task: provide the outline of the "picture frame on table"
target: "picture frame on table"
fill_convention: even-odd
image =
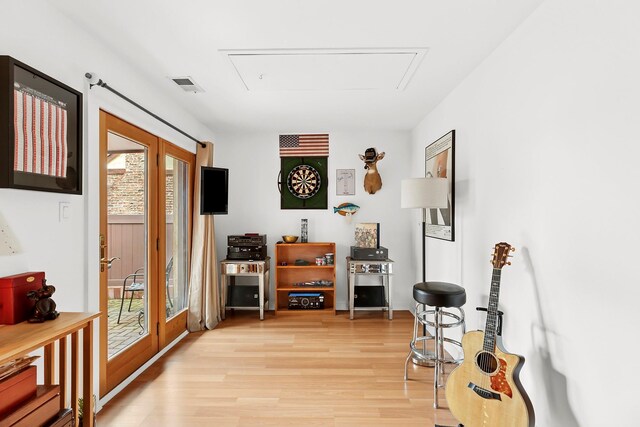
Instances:
[[[74,194],[82,194],[82,93],[55,79],[9,56],[0,56],[0,188],[8,188]]]
[[[455,143],[455,130],[452,130],[436,140],[425,148],[425,177],[438,177],[447,179],[449,187],[447,208],[427,209],[426,218],[425,236],[448,241],[454,241],[455,235]]]

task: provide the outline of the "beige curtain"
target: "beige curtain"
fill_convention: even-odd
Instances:
[[[200,166],[213,166],[213,144],[206,142],[204,148],[197,143],[195,184],[194,190],[193,229],[190,283],[189,291],[188,330],[192,332],[207,329],[213,329],[221,319],[221,311],[218,280],[218,271],[215,244],[214,219],[212,215],[200,215]]]

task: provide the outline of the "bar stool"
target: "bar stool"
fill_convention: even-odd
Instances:
[[[405,361],[404,380],[408,380],[407,369],[410,358],[417,364],[434,366],[434,408],[438,408],[438,389],[444,385],[441,379],[444,373],[444,364],[449,363],[461,364],[462,359],[445,358],[444,343],[447,342],[462,348],[461,342],[443,336],[443,329],[462,327],[462,334],[466,333],[465,326],[465,316],[462,307],[466,301],[466,290],[460,286],[445,282],[422,282],[414,285],[413,290],[413,297],[416,303],[413,338],[410,344],[410,351]],[[426,352],[426,345],[428,340],[434,340],[434,353]],[[426,336],[426,326],[434,328],[435,334],[431,336]],[[418,336],[418,326],[423,324],[423,336]],[[459,313],[444,310],[442,308],[455,308]],[[445,317],[451,319],[449,322],[442,321]],[[419,343],[422,343],[422,349],[419,348]]]

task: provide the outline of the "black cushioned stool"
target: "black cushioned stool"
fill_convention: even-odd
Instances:
[[[461,327],[463,335],[465,331],[465,325],[464,312],[462,308],[466,301],[466,290],[460,286],[445,282],[422,282],[413,285],[413,297],[416,303],[413,339],[410,344],[410,351],[405,362],[404,379],[407,380],[407,365],[412,358],[415,364],[434,366],[434,408],[438,408],[438,388],[444,386],[442,379],[444,372],[444,365],[449,362],[458,364],[463,360],[459,359],[446,358],[444,347],[445,342],[461,347],[461,342],[443,336],[443,330],[447,328]],[[426,345],[428,340],[434,340],[434,352],[427,352]],[[436,333],[432,336],[426,336],[426,326],[432,327]],[[418,335],[419,324],[424,326],[422,337]],[[455,308],[458,313],[445,310],[443,308]],[[452,320],[448,322],[443,322],[444,317]]]

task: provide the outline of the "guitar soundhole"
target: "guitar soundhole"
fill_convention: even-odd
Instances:
[[[487,374],[491,374],[497,371],[498,367],[498,361],[494,354],[485,351],[481,351],[476,356],[476,364],[483,372]]]

